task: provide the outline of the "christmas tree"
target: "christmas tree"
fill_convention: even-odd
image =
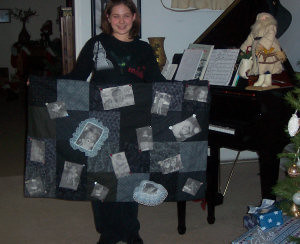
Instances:
[[[299,128],[300,124],[300,120],[298,117],[298,110],[300,113],[300,89],[298,85],[294,89],[286,94],[285,98],[291,107],[295,109],[295,113],[291,117],[288,123],[286,130],[290,137],[290,142],[289,146],[290,150],[284,152],[278,155],[281,158],[285,159],[285,165],[286,171],[288,176],[284,179],[278,182],[276,186],[273,189],[274,194],[280,198],[280,208],[288,215],[295,217],[300,217],[300,132]],[[297,74],[299,77],[299,73]],[[298,77],[297,77],[299,83]]]

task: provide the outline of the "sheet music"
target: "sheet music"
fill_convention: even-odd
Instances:
[[[211,85],[221,85],[226,86],[230,82],[234,67],[235,64],[239,53],[239,49],[214,49],[212,52],[208,65],[204,78],[204,80],[208,80]]]
[[[178,69],[175,79],[179,81],[188,80],[194,79],[198,67],[203,54],[203,51],[199,49],[187,49],[185,50],[180,63]]]
[[[197,44],[191,43],[188,48],[191,49],[198,49],[203,50],[203,54],[198,67],[197,70],[196,74],[194,78],[199,78],[199,80],[203,80],[203,78],[205,74],[208,63],[209,60],[213,49],[214,49],[214,45]]]
[[[175,73],[178,66],[177,64],[172,64],[166,63],[161,73],[162,73],[163,76],[168,80],[172,80],[173,77]]]

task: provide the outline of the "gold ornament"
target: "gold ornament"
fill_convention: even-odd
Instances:
[[[300,175],[299,171],[298,173],[298,168],[295,164],[291,166],[288,170],[288,175],[291,177],[296,177]]]
[[[300,216],[300,210],[299,212],[298,208],[296,204],[293,204],[291,208],[292,209],[290,209],[294,216],[294,217],[299,218]]]

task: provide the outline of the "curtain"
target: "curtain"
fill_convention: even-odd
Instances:
[[[234,0],[172,0],[171,6],[172,8],[176,8],[185,9],[190,7],[193,8],[204,9],[223,10],[227,8]]]

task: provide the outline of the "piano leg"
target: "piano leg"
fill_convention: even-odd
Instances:
[[[177,204],[177,211],[178,223],[178,227],[177,229],[179,234],[184,235],[186,231],[186,225],[185,221],[186,217],[186,201],[178,201]]]
[[[208,157],[207,170],[207,190],[206,194],[207,204],[208,213],[207,220],[209,224],[213,224],[215,221],[215,206],[223,203],[223,196],[222,194],[218,192],[219,180],[220,151],[220,147],[210,145],[210,156]]]
[[[276,196],[272,193],[272,187],[276,185],[278,179],[279,173],[279,167],[280,161],[277,157],[278,152],[272,151],[274,152],[269,152],[264,150],[258,152],[259,158],[260,178],[261,188],[261,192],[262,198],[264,198],[276,200]]]

